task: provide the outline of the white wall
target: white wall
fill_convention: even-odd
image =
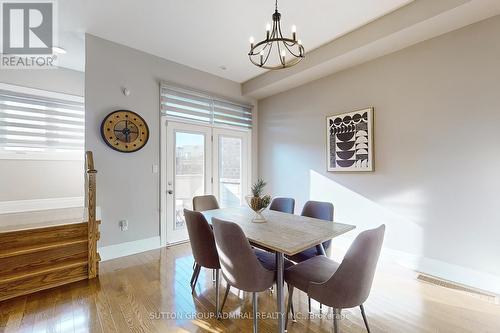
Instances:
[[[500,286],[493,286],[492,281],[499,281],[500,271],[500,214],[497,208],[500,184],[500,80],[500,16],[487,20],[325,78],[259,101],[259,173],[268,181],[273,194],[298,198],[298,213],[305,200],[313,199],[334,202],[336,220],[357,225],[359,231],[383,223],[387,224],[386,247],[409,254],[418,261],[415,267],[437,275],[499,292]],[[326,173],[326,146],[325,116],[349,111],[367,106],[375,106],[375,173]]]
[[[2,191],[0,191],[0,202],[32,200],[56,198],[84,197],[84,161],[29,160],[10,159],[12,160],[0,160],[0,182]],[[67,69],[28,70],[0,69],[0,82],[20,86],[80,96],[84,96],[84,73]]]
[[[102,210],[101,240],[100,247],[159,236],[159,174],[152,173],[152,164],[159,165],[159,126],[159,81],[164,81],[208,92],[234,100],[249,103],[253,101],[242,98],[240,84],[111,42],[91,35],[86,35],[86,80],[85,84],[86,112],[86,149],[94,152],[95,167],[98,171],[97,180],[97,201]],[[114,151],[104,144],[99,133],[100,123],[108,113],[118,109],[128,109],[138,113],[147,121],[150,131],[150,138],[147,144],[142,150],[127,154]],[[118,224],[121,219],[129,220],[129,229],[126,233],[119,230]],[[126,98],[121,91],[122,87],[127,87],[132,93]]]

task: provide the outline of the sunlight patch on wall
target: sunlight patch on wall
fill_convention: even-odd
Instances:
[[[374,228],[382,224],[386,224],[386,233],[384,245],[393,248],[419,255],[423,254],[422,250],[423,240],[423,232],[422,227],[413,220],[404,215],[394,211],[375,202],[339,184],[333,180],[313,170],[310,170],[310,200],[327,201],[333,203],[335,208],[334,212],[335,220],[343,223],[352,224],[356,226],[355,232],[348,233],[345,237],[353,238],[360,232],[367,229]],[[403,193],[401,198],[392,197],[390,201],[397,201],[402,204],[403,199],[413,200],[418,199],[415,192],[411,196],[407,193]]]

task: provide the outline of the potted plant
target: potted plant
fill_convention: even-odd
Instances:
[[[268,207],[271,201],[271,195],[263,195],[263,190],[267,183],[263,179],[259,178],[256,183],[251,186],[252,195],[246,197],[246,201],[249,206],[256,214],[252,222],[259,223],[266,222],[266,219],[263,217],[262,212],[264,209]]]

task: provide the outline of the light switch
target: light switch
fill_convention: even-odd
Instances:
[[[119,222],[119,226],[122,232],[123,231],[127,231],[128,229],[128,220],[120,220]]]

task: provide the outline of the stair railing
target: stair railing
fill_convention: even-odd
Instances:
[[[86,180],[88,220],[88,278],[90,279],[95,278],[98,274],[98,265],[97,240],[99,239],[99,235],[96,217],[96,174],[97,172],[94,168],[93,154],[90,150],[85,153],[86,159]]]

